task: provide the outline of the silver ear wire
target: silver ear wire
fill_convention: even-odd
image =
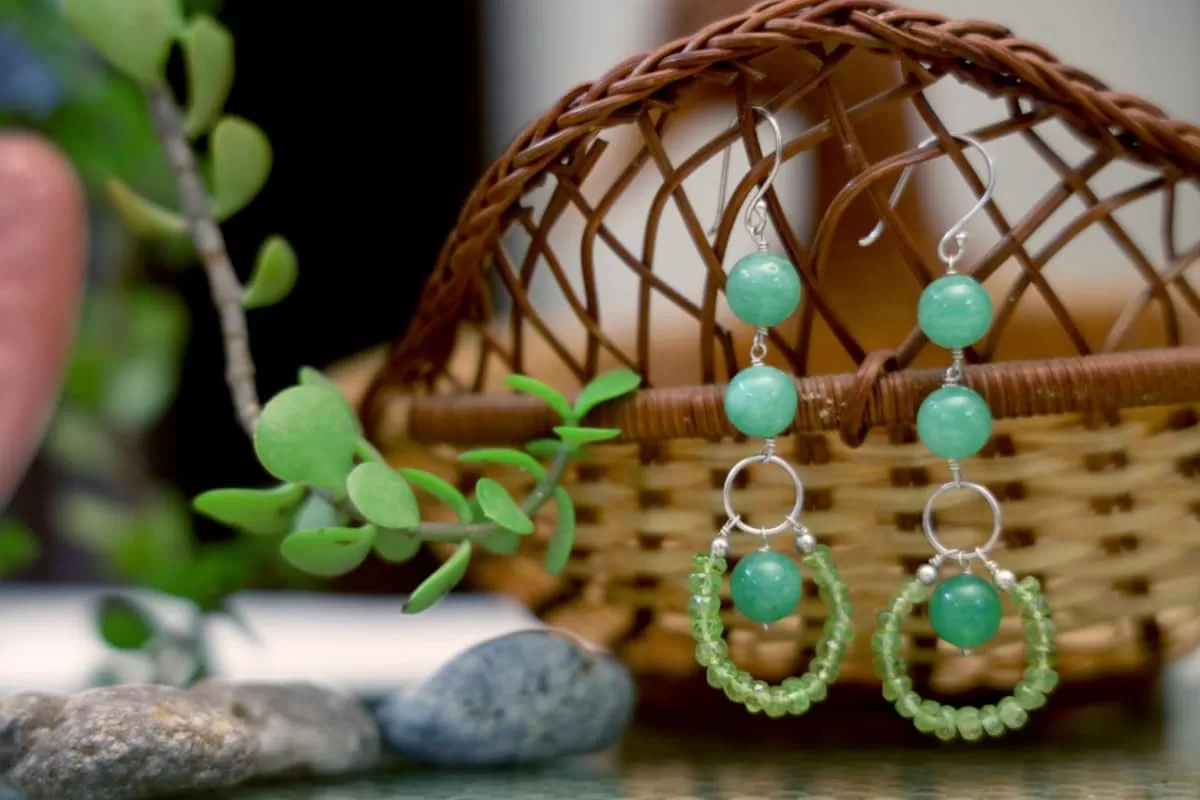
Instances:
[[[953,134],[952,138],[977,150],[983,157],[987,170],[985,190],[982,195],[967,213],[944,234],[938,245],[938,256],[948,267],[953,265],[961,255],[967,239],[966,225],[982,210],[992,197],[995,185],[995,165],[991,156],[978,140],[970,136]],[[889,206],[894,208],[902,195],[912,174],[914,166],[910,165],[903,170],[889,199]],[[858,242],[860,247],[870,246],[879,239],[885,228],[885,222],[881,219],[871,231]],[[923,150],[938,142],[938,136],[931,136],[920,144],[916,150]],[[947,249],[952,241],[958,247],[953,251]]]
[[[752,111],[759,113],[767,122],[773,131],[775,150],[775,159],[765,180],[758,186],[748,202],[744,223],[748,232],[758,247],[762,249],[766,247],[765,235],[767,217],[764,197],[774,183],[783,159],[783,139],[780,127],[774,115],[762,106],[753,106]],[[716,214],[713,224],[709,231],[709,236],[715,236],[725,209],[725,195],[727,190],[732,144],[725,149],[723,156]]]

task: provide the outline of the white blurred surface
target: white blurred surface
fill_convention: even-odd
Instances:
[[[504,597],[488,595],[452,595],[424,613],[410,617],[400,614],[401,598],[300,594],[246,593],[230,604],[261,641],[253,641],[226,617],[213,617],[206,634],[212,672],[222,677],[244,680],[307,680],[337,686],[361,694],[374,694],[424,679],[457,654],[482,641],[502,634],[542,626],[522,605]],[[101,667],[116,668],[127,682],[146,681],[150,674],[136,657],[115,654],[100,640],[93,623],[93,607],[103,587],[55,589],[9,584],[0,590],[0,695],[27,689],[70,692],[84,688]],[[170,628],[182,630],[189,626],[190,608],[165,598],[140,594],[135,595],[151,604]]]

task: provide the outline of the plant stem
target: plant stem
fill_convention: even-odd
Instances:
[[[207,191],[197,169],[194,156],[184,130],[182,112],[168,87],[160,85],[146,89],[147,104],[156,134],[164,152],[178,191],[181,210],[187,222],[193,242],[205,269],[213,302],[219,316],[226,360],[226,378],[239,424],[251,437],[261,408],[255,385],[255,369],[250,350],[246,318],[241,303],[243,288],[232,266],[221,231],[213,215]]]

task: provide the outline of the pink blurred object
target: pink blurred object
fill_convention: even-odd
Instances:
[[[38,447],[56,405],[65,366],[70,355],[84,284],[87,253],[87,212],[82,188],[72,165],[52,144],[32,134],[13,133],[0,136],[0,508],[6,505]]]

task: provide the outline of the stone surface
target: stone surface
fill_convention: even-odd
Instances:
[[[992,414],[984,398],[973,390],[963,386],[945,386],[936,390],[926,397],[919,408],[917,416],[917,426],[920,439],[930,451],[941,458],[960,460],[976,455],[990,439],[993,426]]]
[[[775,622],[785,618],[793,612],[801,598],[802,579],[798,566],[784,554],[772,551],[756,551],[741,559],[733,570],[730,587],[733,602],[737,609],[749,619],[765,624]]]
[[[70,698],[34,693],[19,694],[0,701],[0,767],[9,786],[27,800],[137,800],[180,790],[213,790],[236,785],[252,776],[256,753],[256,739],[246,724],[203,698],[163,686],[124,686],[92,690]]]
[[[930,283],[921,294],[918,305],[918,321],[921,329],[932,342],[948,349],[965,348],[979,341],[986,333],[991,323],[993,310],[991,300],[986,290],[977,280],[969,276],[956,274],[944,276]]]
[[[970,649],[983,644],[994,636],[999,628],[1003,612],[999,595],[990,583],[975,575],[961,574],[944,579],[934,588],[929,601],[929,618],[935,633],[943,640],[959,648]]]
[[[779,369],[765,365],[756,365],[739,371],[731,380],[724,393],[724,410],[732,425],[745,435],[758,438],[768,438],[776,436],[788,428],[794,420],[798,404],[798,397],[794,379]]]
[[[802,292],[801,282],[793,265],[784,257],[773,253],[755,252],[741,258],[731,269],[726,281],[726,294],[730,308],[739,319],[759,327],[772,327],[788,319],[798,306]]]
[[[494,765],[542,761],[599,750],[615,741],[631,718],[635,697],[635,685],[627,668],[611,655],[586,649],[574,639],[549,629],[509,634],[480,644],[454,659],[424,684],[385,699],[375,711],[386,745],[397,752],[419,760],[444,765]]]
[[[255,777],[329,776],[362,772],[376,766],[381,756],[380,735],[374,719],[356,699],[345,693],[308,683],[269,683],[210,680],[196,685],[190,693],[205,700],[248,725],[257,739]]]

